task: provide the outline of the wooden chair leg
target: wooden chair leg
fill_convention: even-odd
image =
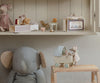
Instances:
[[[53,72],[53,69],[51,69],[51,83],[57,83],[57,79],[56,72]]]
[[[100,83],[100,77],[99,72],[96,72],[97,82],[98,83]]]
[[[57,83],[56,73],[52,73],[51,76],[51,83]]]
[[[93,71],[91,74],[91,82],[93,83],[95,79],[95,73]]]

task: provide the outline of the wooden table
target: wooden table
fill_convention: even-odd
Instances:
[[[51,68],[51,83],[57,83],[57,79],[56,74],[58,72],[91,72],[91,82],[93,83],[94,79],[95,81],[95,75],[97,79],[97,83],[100,83],[99,69],[99,68],[94,65],[78,65],[76,66],[75,66],[68,68],[54,67],[53,65]]]

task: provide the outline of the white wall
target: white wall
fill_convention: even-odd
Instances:
[[[79,54],[81,58],[81,59],[79,63],[80,64],[94,64],[100,67],[100,36],[98,35],[94,36],[0,36],[0,50],[5,49],[9,49],[7,48],[11,49],[16,48],[23,46],[29,46],[39,50],[43,52],[45,56],[47,65],[47,68],[45,69],[45,73],[47,77],[46,76],[47,80],[47,83],[50,83],[50,68],[53,64],[54,66],[53,56],[55,52],[55,49],[58,47],[56,46],[63,45],[67,47],[67,48],[71,48],[72,46],[77,45],[79,50]],[[57,79],[58,83],[67,83],[65,82],[70,83],[89,83],[90,79],[91,78],[90,73],[62,73],[56,76],[59,78]],[[0,68],[0,83],[5,83],[5,81],[7,78],[8,73],[5,72],[7,72],[1,65]]]

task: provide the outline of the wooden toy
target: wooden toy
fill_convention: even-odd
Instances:
[[[54,60],[56,64],[59,64],[60,67],[66,67],[69,68],[70,66],[76,65],[80,59],[80,58],[77,51],[77,46],[75,46],[72,49],[69,49],[69,51],[66,49],[66,47],[63,46],[59,46],[56,52],[56,56],[54,57]],[[70,51],[70,52],[69,51]]]
[[[69,65],[72,64],[73,64],[73,56],[69,56],[65,55],[67,56],[56,56],[55,55],[54,60],[57,65],[58,63],[60,67],[65,67],[67,64],[67,67],[69,63]]]

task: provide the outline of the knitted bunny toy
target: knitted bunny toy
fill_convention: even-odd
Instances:
[[[77,46],[75,46],[71,49],[69,49],[73,52],[72,55],[74,60],[72,61],[74,61],[74,65],[75,65],[79,62],[80,58],[78,54]]]
[[[38,53],[35,49],[28,47],[23,47],[16,49],[14,52],[10,51],[6,51],[1,54],[1,62],[6,69],[10,69],[11,71],[8,77],[8,82],[6,83],[46,83],[45,77],[44,73],[40,67],[40,64],[44,69],[46,66],[45,61],[43,53],[39,52]]]
[[[5,31],[9,31],[9,25],[13,24],[11,21],[11,20],[8,14],[8,10],[11,9],[11,6],[6,4],[2,4],[1,6],[0,4],[0,12],[1,10],[0,19],[0,30],[4,32]]]

